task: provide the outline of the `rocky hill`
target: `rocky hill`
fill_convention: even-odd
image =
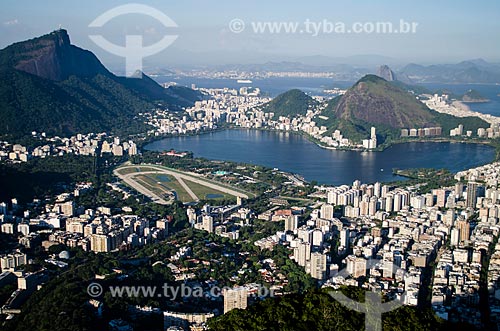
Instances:
[[[141,132],[148,128],[137,117],[138,113],[152,110],[160,104],[172,110],[177,110],[190,105],[200,98],[198,92],[185,88],[178,87],[165,89],[142,73],[140,79],[117,77],[106,69],[94,54],[71,44],[68,34],[65,30],[58,30],[44,36],[30,40],[13,44],[0,51],[0,137],[20,137],[28,135],[33,131],[43,132],[60,135],[101,131],[128,133]]]
[[[356,141],[367,138],[371,126],[375,126],[382,142],[388,136],[395,138],[399,137],[400,129],[407,128],[442,127],[444,133],[462,123],[466,129],[475,131],[479,127],[490,127],[487,123],[478,118],[461,118],[439,113],[430,109],[417,99],[416,95],[403,88],[399,84],[395,84],[375,75],[367,75],[354,84],[344,95],[331,100],[323,112],[324,116],[328,117],[328,120],[318,120],[318,125],[326,125],[330,130],[340,129],[345,136]]]
[[[90,52],[77,47],[71,44],[69,36],[66,30],[61,29],[40,37],[25,41],[13,44],[0,52],[0,66],[6,66],[47,79],[55,81],[61,81],[67,79],[72,75],[83,77],[92,77],[99,74],[110,76],[112,75],[100,62],[94,54]]]
[[[373,75],[368,75],[360,80],[344,94],[332,110],[337,118],[347,120],[359,120],[370,123],[384,125],[396,129],[412,127],[418,127],[433,126],[437,124],[431,111],[413,95],[377,76]]]
[[[279,95],[267,104],[263,105],[262,110],[269,113],[274,113],[274,120],[281,116],[288,117],[294,117],[297,115],[305,115],[309,109],[313,109],[312,108],[319,103],[303,92],[297,89],[293,89]]]

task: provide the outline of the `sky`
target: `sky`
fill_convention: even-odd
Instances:
[[[472,2],[464,0],[423,0],[417,1],[395,0],[311,0],[307,1],[259,0],[248,1],[204,0],[105,1],[101,0],[73,1],[64,0],[2,0],[2,10],[0,14],[0,49],[14,42],[42,35],[61,27],[68,30],[73,44],[92,51],[108,66],[112,67],[122,63],[125,59],[105,51],[90,39],[88,35],[101,35],[112,43],[124,46],[126,35],[142,35],[144,45],[154,44],[167,35],[178,35],[177,39],[162,51],[145,59],[145,65],[171,67],[182,65],[198,66],[219,64],[260,63],[271,61],[313,61],[361,62],[380,57],[397,64],[416,63],[426,64],[437,63],[455,63],[463,60],[481,58],[493,62],[500,62],[500,2],[492,0],[477,0]],[[177,27],[166,27],[156,19],[143,14],[126,14],[111,20],[101,27],[88,27],[93,20],[112,8],[130,3],[144,4],[161,11],[176,23]],[[352,28],[354,23],[367,24],[367,30],[378,22],[391,22],[394,29],[399,30],[401,21],[418,24],[414,33],[369,33],[363,27],[359,33],[341,33]],[[256,24],[282,24],[297,24],[295,32],[254,31]],[[333,32],[326,29],[333,25],[340,29]],[[240,32],[241,27],[244,23],[244,31]]]

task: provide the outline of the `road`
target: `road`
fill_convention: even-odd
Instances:
[[[195,194],[184,181],[183,179],[178,176],[174,176],[179,183],[184,189],[191,197],[194,201],[199,201],[199,199]]]

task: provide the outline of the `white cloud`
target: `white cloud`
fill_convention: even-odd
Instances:
[[[19,23],[18,19],[14,19],[12,20],[11,20],[3,22],[3,25],[6,26],[11,26],[19,24]]]

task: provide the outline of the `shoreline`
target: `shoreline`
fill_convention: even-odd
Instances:
[[[492,160],[487,160],[476,166],[481,166],[494,163],[500,161],[500,143],[494,144],[494,142],[485,140],[477,141],[472,141],[461,139],[437,138],[439,139],[414,139],[393,141],[381,150],[366,150],[370,152],[378,152],[382,151],[397,144],[412,143],[433,143],[466,144],[475,144],[488,145],[495,150]],[[214,133],[220,131],[228,130],[265,131],[278,133],[297,134],[302,136],[320,148],[324,149],[335,150],[334,148],[329,148],[325,146],[322,146],[314,141],[314,139],[310,139],[310,136],[303,132],[277,130],[273,130],[262,128],[257,129],[253,128],[245,128],[230,126],[226,126],[215,130],[205,131],[195,134],[190,134],[190,136],[194,136],[209,133]],[[388,181],[384,181],[384,183],[392,183],[395,181],[405,181],[409,179],[408,177],[393,173],[394,178]],[[178,135],[167,137],[159,137],[150,143],[168,138],[183,137]],[[351,151],[360,153],[367,152],[363,150],[343,149],[335,149],[341,151]],[[303,179],[303,174],[284,170],[280,170],[293,175],[300,175]],[[157,153],[157,151],[149,149],[146,151]],[[192,155],[195,158],[202,158],[204,157]],[[309,184],[312,180],[305,180]],[[249,165],[256,165],[258,164],[249,163]],[[235,161],[225,160],[223,161],[233,162]],[[436,168],[428,168],[432,170]]]
[[[247,128],[237,127],[230,125],[232,126],[225,126],[215,129],[202,131],[195,133],[180,135],[167,135],[155,137],[155,138],[141,143],[140,148],[143,149],[146,145],[169,138],[193,136],[218,132],[226,130],[248,130],[272,132],[294,134],[299,135],[306,139],[320,148],[323,149],[335,151],[356,152],[360,153],[367,152],[383,152],[387,149],[395,145],[407,143],[448,143],[471,144],[477,144],[489,146],[495,150],[495,156],[489,163],[500,161],[500,143],[498,143],[494,140],[478,140],[477,138],[469,139],[453,139],[448,137],[434,138],[428,138],[397,140],[392,141],[386,144],[383,144],[376,149],[368,150],[357,148],[339,148],[323,145],[309,135],[303,132],[276,130],[264,128]]]
[[[496,154],[500,154],[500,146],[496,146],[492,144],[493,140],[488,140],[475,138],[469,139],[464,138],[454,139],[448,137],[430,138],[402,139],[390,141],[389,143],[381,145],[375,149],[351,148],[342,147],[342,148],[324,145],[309,135],[303,132],[280,130],[264,128],[251,128],[237,127],[232,125],[230,126],[225,126],[210,130],[206,130],[193,133],[178,135],[169,134],[169,135],[156,136],[152,139],[146,140],[142,142],[140,147],[142,148],[146,145],[165,139],[171,138],[195,136],[219,132],[226,130],[245,130],[262,131],[282,133],[295,134],[301,136],[323,149],[329,150],[342,151],[365,152],[382,152],[394,145],[409,143],[451,143],[474,144],[488,145],[499,150]],[[496,160],[500,155],[497,155]]]

